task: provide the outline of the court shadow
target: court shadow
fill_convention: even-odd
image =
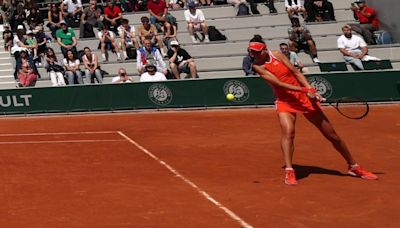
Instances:
[[[311,174],[322,174],[326,175],[345,176],[349,176],[336,170],[327,169],[315,166],[297,165],[293,165],[293,169],[294,168],[296,172],[296,176],[298,180],[308,177]]]

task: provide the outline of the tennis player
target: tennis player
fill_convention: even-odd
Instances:
[[[308,82],[303,74],[298,71],[290,62],[285,55],[277,51],[271,51],[267,49],[267,46],[259,35],[255,35],[250,41],[249,46],[250,54],[254,59],[253,68],[272,88],[276,98],[275,103],[282,134],[281,137],[281,147],[286,166],[285,171],[285,183],[289,185],[296,185],[297,183],[295,172],[292,166],[292,161],[294,150],[295,127],[296,117],[296,113],[302,113],[306,118],[310,122],[319,129],[324,136],[330,141],[335,148],[344,158],[348,164],[349,168],[348,172],[350,175],[372,180],[379,179],[376,175],[366,170],[356,163],[344,142],[337,134],[329,121],[322,111],[319,102],[323,99]]]

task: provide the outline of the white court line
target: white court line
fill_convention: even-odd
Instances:
[[[105,142],[118,142],[127,141],[125,140],[60,140],[58,141],[14,141],[4,142],[0,142],[0,145],[5,144],[43,144],[68,143],[86,143]]]
[[[101,131],[93,132],[89,131],[87,132],[56,132],[38,133],[16,133],[4,134],[0,134],[0,137],[13,136],[33,136],[50,135],[70,135],[89,134],[106,134],[119,133],[116,131]]]
[[[238,216],[233,212],[216,200],[209,194],[203,190],[194,183],[187,178],[181,174],[171,166],[162,160],[160,159],[148,150],[133,140],[122,132],[118,130],[118,134],[119,134],[128,141],[135,146],[145,153],[147,155],[169,170],[171,172],[177,177],[184,181],[185,183],[189,185],[202,195],[208,200],[216,206],[225,212],[229,217],[238,222],[244,227],[248,228],[252,228],[253,226],[244,221],[243,219]]]

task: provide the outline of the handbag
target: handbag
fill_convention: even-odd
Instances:
[[[49,67],[49,71],[59,72],[64,73],[65,69],[64,71],[64,67],[61,66],[56,64],[51,65]]]

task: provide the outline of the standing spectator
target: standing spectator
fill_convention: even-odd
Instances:
[[[77,27],[78,23],[79,24],[83,9],[82,5],[81,0],[63,0],[62,4],[61,5],[61,11],[64,17],[64,19],[70,27]],[[67,7],[67,8],[65,11],[65,7]]]
[[[342,54],[345,61],[350,63],[354,70],[363,70],[364,68],[362,62],[363,61],[375,60],[379,60],[378,58],[374,57],[368,55],[368,50],[367,45],[364,40],[360,37],[352,34],[352,28],[349,24],[342,27],[343,34],[338,38],[337,43],[339,49]]]
[[[63,72],[64,74],[64,69],[61,62],[58,61],[53,49],[49,47],[46,51],[46,55],[44,63],[44,66],[48,73],[53,86],[65,86],[66,84],[65,82]]]
[[[107,62],[108,60],[108,55],[107,50],[111,50],[111,51],[116,53],[118,62],[119,61],[121,61],[121,55],[116,41],[114,32],[113,32],[109,30],[107,25],[104,25],[98,33],[98,37],[100,41],[99,45],[101,50],[103,61],[103,62]]]
[[[163,42],[159,35],[158,34],[156,27],[152,24],[149,23],[149,18],[145,16],[144,15],[141,19],[142,25],[141,24],[138,28],[140,41],[144,44],[144,40],[149,39],[153,45],[157,43],[163,56],[166,56],[166,53],[164,51],[164,47]]]
[[[69,50],[65,53],[67,57],[63,59],[63,63],[66,70],[65,74],[66,74],[68,80],[68,84],[71,85],[75,84],[75,80],[76,80],[78,84],[83,84],[83,80],[82,75],[80,69],[80,63],[79,59],[77,59],[75,54],[73,51]]]
[[[242,69],[244,72],[246,77],[247,76],[253,76],[257,74],[253,71],[253,67],[252,69],[254,58],[250,55],[250,51],[251,50],[247,49],[248,54],[243,58],[242,65]]]
[[[102,26],[102,22],[100,20],[101,13],[100,9],[98,9],[96,5],[96,1],[92,0],[87,8],[85,8],[81,17],[80,30],[80,37],[83,38],[95,37],[95,35],[93,29],[95,27],[100,27]]]
[[[103,83],[103,78],[101,72],[99,68],[98,59],[97,55],[93,54],[90,49],[89,47],[85,47],[84,50],[84,54],[82,58],[83,63],[86,69],[85,70],[85,75],[87,82],[87,84],[91,84],[93,82],[95,77],[97,81],[100,85],[101,84]]]
[[[298,70],[302,73],[306,73],[309,71],[304,66],[300,60],[297,54],[296,53],[289,50],[289,46],[285,43],[281,43],[280,45],[280,49],[281,53],[283,53]]]
[[[359,20],[359,24],[350,24],[350,25],[354,31],[362,35],[367,44],[371,45],[375,45],[376,43],[373,33],[375,31],[379,29],[379,22],[376,13],[375,9],[367,6],[365,0],[355,0],[355,1],[351,8],[353,10],[355,18]]]
[[[34,7],[30,9],[30,13],[28,17],[27,18],[27,23],[29,27],[29,29],[33,30],[35,27],[40,25],[41,27],[44,23],[44,21],[40,14],[38,10],[38,8]]]
[[[208,43],[209,41],[210,43],[208,32],[208,28],[205,22],[205,17],[203,11],[199,9],[196,9],[196,4],[193,2],[189,2],[188,7],[189,9],[185,10],[184,13],[185,18],[188,25],[187,28],[188,30],[193,43],[198,43],[198,41],[193,34],[197,31],[202,31],[205,37],[204,41]]]
[[[57,40],[57,42],[60,46],[62,54],[66,57],[67,50],[72,50],[76,56],[77,52],[77,48],[76,50],[77,43],[77,39],[73,30],[67,26],[67,23],[63,20],[60,22],[61,28],[57,30],[56,34]]]
[[[139,45],[136,39],[135,28],[133,25],[129,25],[129,20],[125,19],[122,19],[122,23],[118,28],[118,33],[120,38],[121,44],[121,48],[126,60],[130,59],[129,58],[127,52],[127,48],[128,50],[132,49],[135,49],[135,53],[139,46]]]
[[[104,10],[104,17],[103,24],[109,26],[107,27],[115,33],[117,33],[117,28],[121,25],[122,13],[121,9],[117,6],[115,4],[113,0],[109,0],[107,5]]]
[[[156,66],[150,62],[146,64],[145,69],[147,71],[140,75],[140,82],[144,82],[161,81],[165,81],[167,80],[166,76],[162,73],[161,72],[157,72]]]
[[[145,39],[143,42],[143,47],[140,47],[137,51],[137,69],[140,75],[144,73],[146,64],[151,61],[153,63],[154,63],[157,68],[157,72],[161,72],[165,75],[167,75],[168,71],[165,63],[162,56],[161,56],[160,52],[157,48],[153,47],[150,39]]]
[[[120,68],[118,71],[118,76],[114,77],[113,76],[112,83],[129,83],[133,82],[133,79],[127,75],[126,69],[124,68]]]
[[[173,40],[177,40],[177,30],[176,26],[167,21],[166,21],[163,26],[163,41],[165,45],[166,45],[168,50],[170,49],[170,42]]]
[[[64,19],[61,18],[63,18],[62,14],[59,10],[58,6],[56,4],[52,3],[50,5],[49,3],[48,20],[47,28],[48,26],[50,30],[53,38],[56,39],[56,31],[61,28],[60,22]]]
[[[155,25],[158,31],[161,31],[161,27],[160,23],[162,24],[166,21],[168,21],[172,23],[172,24],[176,24],[176,20],[175,19],[172,15],[168,13],[168,9],[166,4],[164,0],[148,0],[147,5],[148,10],[151,16],[150,15],[150,20],[151,24]]]
[[[197,68],[193,58],[190,55],[185,49],[181,48],[178,42],[179,41],[172,41],[171,44],[171,48],[168,52],[168,56],[170,65],[172,72],[176,79],[180,79],[180,73],[184,72],[182,73],[190,74],[192,78],[196,78],[198,77],[197,72]]]
[[[320,62],[317,55],[317,51],[315,43],[313,39],[309,30],[304,26],[300,25],[300,21],[299,21],[298,17],[292,17],[291,20],[292,25],[288,30],[289,38],[289,42],[288,42],[290,50],[297,53],[302,50],[303,50],[310,55],[314,63],[318,63]]]
[[[4,42],[4,48],[7,52],[11,52],[11,48],[13,45],[13,33],[10,29],[10,28],[9,24],[4,24],[3,27],[4,27],[3,36],[2,35]]]
[[[31,87],[35,86],[37,79],[38,76],[33,70],[28,63],[24,63],[19,71],[18,76],[19,81],[18,86],[21,87]]]
[[[303,18],[307,19],[307,12],[305,8],[304,7],[304,0],[285,0],[285,7],[288,14],[289,18],[292,18],[293,15],[298,15],[298,13],[302,13],[303,14]]]

